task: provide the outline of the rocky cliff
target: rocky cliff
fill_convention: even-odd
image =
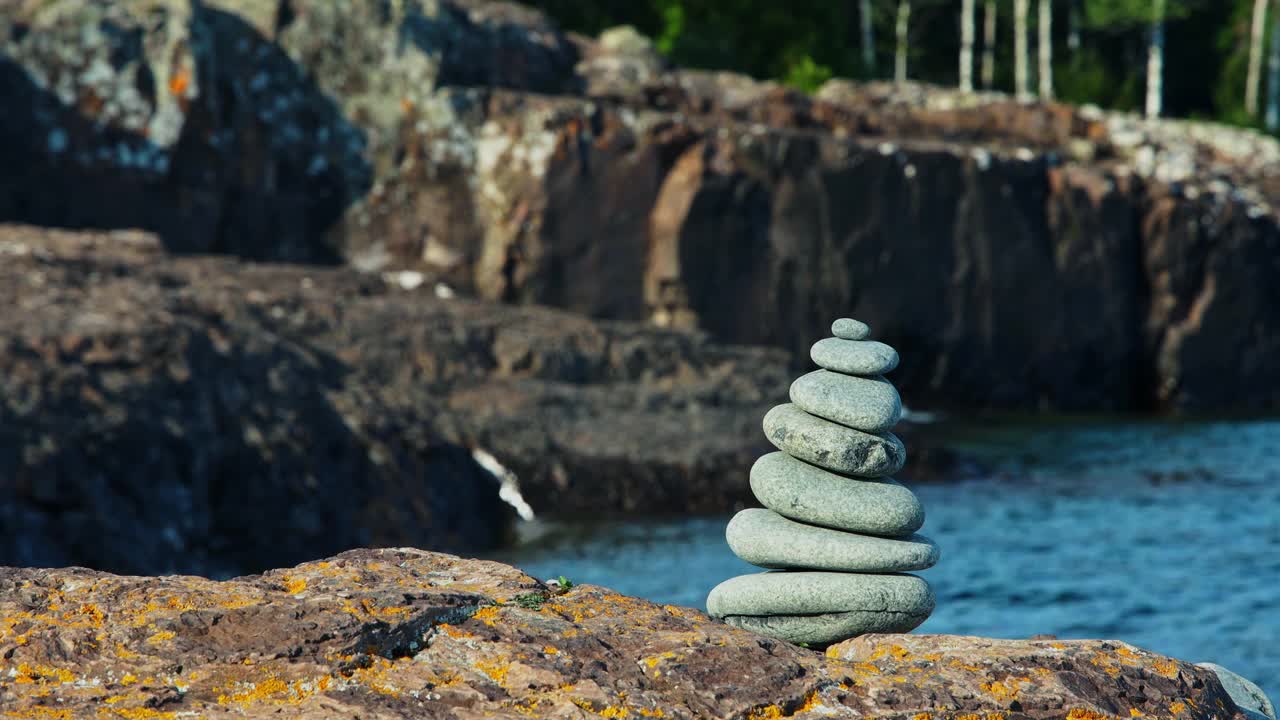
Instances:
[[[0,92],[12,100],[0,108],[0,218],[43,224],[151,229],[176,250],[229,252],[252,258],[350,262],[362,268],[421,270],[486,299],[553,305],[597,317],[703,329],[725,341],[785,347],[797,358],[832,317],[856,314],[904,353],[898,378],[908,404],[971,407],[1086,409],[1267,410],[1280,406],[1280,369],[1270,361],[1280,340],[1276,142],[1248,133],[1188,123],[1156,122],[1057,105],[1020,105],[998,96],[964,97],[937,89],[829,84],[814,98],[738,76],[668,68],[641,37],[618,30],[593,41],[564,33],[544,16],[515,4],[474,0],[382,3],[371,0],[151,0],[147,2],[43,0],[21,4],[0,18]]]
[[[15,718],[217,718],[283,716],[302,718],[729,718],[735,720],[806,718],[1110,720],[1115,718],[1244,719],[1212,671],[1113,641],[1004,641],[944,636],[865,636],[818,653],[719,624],[695,609],[658,605],[590,585],[557,591],[509,566],[413,550],[361,550],[288,569],[218,583],[195,577],[136,578],[74,569],[48,570],[0,568],[0,710]]]
[[[79,565],[136,573],[191,572],[224,576],[290,564],[357,546],[413,543],[451,549],[487,549],[505,540],[511,513],[498,478],[476,461],[494,457],[517,477],[524,498],[538,514],[652,512],[722,512],[749,499],[747,469],[767,447],[759,418],[787,392],[786,359],[781,351],[719,345],[702,335],[594,321],[562,312],[437,296],[431,287],[343,268],[247,263],[231,258],[170,256],[155,235],[135,232],[92,234],[0,225],[0,368],[0,562],[21,565]]]

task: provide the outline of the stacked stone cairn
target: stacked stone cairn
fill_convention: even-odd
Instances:
[[[764,416],[764,433],[780,451],[761,456],[750,471],[751,490],[766,509],[745,509],[730,520],[725,536],[736,556],[770,571],[731,578],[712,590],[707,601],[709,613],[735,626],[795,643],[821,647],[865,633],[908,632],[922,623],[934,609],[934,595],[925,580],[904,572],[932,567],[940,554],[934,542],[915,533],[925,521],[921,503],[910,490],[889,477],[904,466],[905,445],[890,431],[901,417],[901,400],[894,386],[881,376],[898,366],[898,353],[886,344],[868,340],[869,327],[852,319],[838,319],[833,325],[833,336],[813,345],[810,356],[822,369],[802,376],[790,386],[790,403],[777,406]]]

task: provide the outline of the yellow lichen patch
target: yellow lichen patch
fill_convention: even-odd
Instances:
[[[663,605],[662,608],[666,613],[677,617],[684,618],[685,616],[683,609],[677,606],[671,605]]]
[[[261,682],[257,683],[250,683],[243,689],[238,692],[230,694],[220,694],[217,699],[219,704],[232,704],[247,705],[272,699],[285,694],[289,692],[289,685],[277,677],[271,676]]]
[[[910,653],[904,648],[896,644],[886,645],[882,644],[878,644],[869,658],[870,662],[891,656],[896,660],[903,661],[910,659]]]
[[[388,681],[388,675],[395,669],[395,663],[385,658],[375,658],[369,666],[355,669],[350,675],[350,679],[357,684],[384,695],[399,696],[401,691]]]
[[[307,581],[302,578],[296,578],[285,575],[282,579],[286,591],[291,595],[296,595],[304,592],[307,588]]]
[[[933,720],[933,716],[929,713],[919,713],[913,716],[912,720]]]
[[[1177,679],[1179,672],[1178,667],[1175,662],[1168,660],[1158,660],[1153,663],[1153,667],[1158,674],[1170,679]]]
[[[784,717],[782,708],[777,705],[769,705],[755,709],[747,716],[747,720],[777,720]]]
[[[452,638],[458,639],[475,638],[473,634],[449,624],[445,623],[437,626],[437,630]]]
[[[127,673],[120,679],[120,684],[127,687],[138,682],[137,676],[131,673]]]
[[[861,676],[878,675],[880,674],[880,669],[874,665],[866,662],[862,662],[853,664],[854,671]]]
[[[1144,717],[1146,714],[1136,708],[1130,708],[1130,717]]]
[[[984,672],[982,667],[966,664],[958,659],[953,659],[949,664],[950,667],[967,670],[971,672]]]
[[[117,656],[122,659],[136,659],[142,656],[141,655],[131,650],[121,643],[116,642],[115,652]]]
[[[177,636],[175,632],[166,630],[157,632],[147,638],[146,642],[150,644],[157,644],[172,639]]]
[[[404,606],[381,607],[366,598],[361,598],[359,606],[344,600],[341,610],[361,619],[368,617],[384,620],[393,619],[411,612],[411,608]]]
[[[1066,720],[1114,720],[1111,716],[1104,715],[1087,709],[1079,708],[1073,708],[1066,717]]]
[[[811,711],[822,705],[822,701],[820,695],[820,691],[815,689],[807,693],[801,706],[795,710],[794,714],[798,714]]]
[[[989,683],[981,683],[980,688],[989,693],[999,700],[1012,700],[1016,699],[1020,691],[1021,685],[1031,682],[1029,678],[1008,677],[1003,681],[996,681]]]
[[[1182,713],[1186,710],[1186,704],[1182,702],[1173,702],[1170,706],[1170,712],[1175,715]]]
[[[491,605],[480,608],[471,616],[489,626],[495,626],[501,610],[496,606]]]
[[[654,669],[661,661],[668,659],[673,659],[677,657],[675,653],[670,651],[666,651],[661,653],[643,658],[639,661],[650,669]]]
[[[635,711],[638,715],[645,717],[658,718],[665,718],[665,712],[659,708],[651,710],[644,708],[636,708]]]
[[[549,655],[556,655],[560,653],[558,649],[553,646],[548,645],[543,648],[542,653]]]
[[[70,683],[75,681],[75,675],[66,669],[37,664],[20,663],[16,669],[16,675],[12,675],[16,684],[38,684],[61,683]]]
[[[475,664],[475,667],[500,685],[504,682],[509,671],[509,663],[482,661]]]

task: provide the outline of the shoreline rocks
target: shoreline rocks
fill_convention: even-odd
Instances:
[[[928,618],[936,602],[928,583],[903,571],[928,569],[936,563],[940,552],[931,539],[913,533],[924,521],[923,510],[911,491],[887,478],[905,463],[905,446],[888,431],[900,419],[901,403],[895,388],[877,373],[897,361],[897,352],[871,347],[877,363],[866,363],[869,326],[846,317],[833,322],[835,337],[815,343],[813,354],[835,367],[868,369],[877,375],[862,377],[824,369],[802,376],[791,385],[792,404],[779,405],[766,414],[763,424],[766,436],[783,452],[762,457],[752,469],[751,482],[758,499],[769,508],[739,511],[726,528],[726,540],[737,557],[772,572],[731,578],[712,589],[707,601],[708,612],[730,624],[792,642],[824,646],[865,633],[908,632]]]
[[[696,609],[657,604],[582,582],[557,589],[507,565],[405,548],[352,551],[308,563],[217,583],[197,576],[130,577],[79,569],[0,568],[0,713],[27,718],[200,718],[289,717],[307,720],[431,718],[465,720],[486,717],[592,718],[757,718],[917,720],[922,713],[939,720],[969,717],[1046,720],[1149,717],[1185,720],[1244,720],[1213,671],[1114,641],[1026,641],[927,635],[868,635],[818,653],[719,623]],[[803,620],[811,624],[839,624],[852,612]],[[866,591],[824,586],[813,590],[844,602],[841,592]],[[914,582],[904,576],[883,576],[888,583]]]

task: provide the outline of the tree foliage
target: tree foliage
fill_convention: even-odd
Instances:
[[[614,25],[630,24],[654,39],[657,47],[679,65],[742,72],[812,90],[832,76],[868,79],[861,55],[859,1],[853,0],[569,0],[527,0],[547,11],[567,28],[592,35]],[[1165,106],[1168,114],[1254,123],[1242,109],[1252,0],[1166,0]],[[1154,0],[1074,0],[1083,20],[1081,48],[1072,51],[1067,45],[1072,0],[1054,0],[1054,81],[1059,99],[1121,109],[1140,109],[1143,100],[1145,57]],[[959,4],[956,0],[912,0],[909,67],[911,79],[950,85],[958,82]],[[893,66],[895,0],[872,0],[879,79],[889,79]],[[998,42],[996,48],[996,87],[1013,91],[1013,9],[1011,0],[999,0]],[[1033,46],[1036,19],[1031,12]],[[976,51],[983,49],[980,32]]]

